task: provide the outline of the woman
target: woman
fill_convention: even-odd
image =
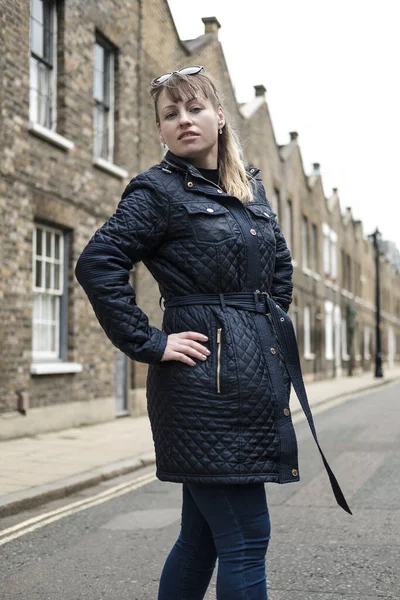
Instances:
[[[158,479],[183,483],[182,530],[166,561],[160,583],[158,600],[199,600],[204,597],[218,556],[217,596],[218,600],[267,599],[265,557],[270,537],[270,525],[264,482],[286,483],[299,480],[296,440],[289,409],[290,382],[295,388],[316,438],[303,384],[293,330],[287,312],[292,299],[292,267],[290,254],[255,168],[244,170],[238,140],[228,123],[215,85],[203,67],[197,66],[166,74],[153,80],[150,93],[153,100],[160,139],[169,149],[161,163],[134,178],[126,188],[115,215],[94,234],[78,261],[75,274],[88,295],[101,324],[111,341],[132,359],[150,364],[147,383],[148,410],[154,439]],[[150,325],[144,312],[135,303],[135,293],[129,284],[129,271],[137,261],[143,261],[156,280],[165,303],[162,331]],[[337,499],[346,511],[350,510],[323,456]]]

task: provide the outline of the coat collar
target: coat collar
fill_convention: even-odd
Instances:
[[[168,167],[174,167],[178,170],[181,170],[190,175],[194,177],[202,177],[202,176],[198,169],[191,164],[188,160],[178,156],[168,150],[168,151],[161,162],[161,165],[165,164]],[[261,169],[250,166],[246,166],[245,169],[248,176],[250,178],[257,176]]]

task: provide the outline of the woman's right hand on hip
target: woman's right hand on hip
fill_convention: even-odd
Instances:
[[[196,340],[205,342],[209,339],[204,335],[197,332],[189,331],[175,334],[169,334],[167,344],[161,361],[176,360],[187,364],[194,367],[196,364],[191,357],[193,357],[205,361],[211,352]]]

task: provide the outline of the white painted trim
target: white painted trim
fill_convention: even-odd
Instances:
[[[307,360],[314,360],[316,356],[315,353],[306,353],[308,354],[304,354],[304,359]]]
[[[73,142],[51,130],[37,123],[31,122],[29,124],[29,131],[36,136],[49,142],[62,149],[67,150],[72,150],[75,146],[74,142]]]
[[[354,299],[354,294],[349,291],[345,289],[342,289],[341,292],[342,296],[344,296],[350,299]]]
[[[298,264],[297,261],[292,259],[292,265],[293,267],[297,267]]]
[[[311,269],[307,267],[303,267],[302,271],[304,271],[302,272],[308,276],[312,276],[313,274],[312,270]]]
[[[320,281],[321,279],[321,275],[315,272],[314,273],[313,271],[312,276],[316,281]]]
[[[71,373],[77,373],[82,372],[83,368],[82,364],[78,363],[66,362],[51,362],[47,363],[43,362],[44,363],[31,363],[30,370],[31,374],[36,375],[45,375]]]
[[[125,169],[121,168],[114,164],[102,158],[98,157],[93,160],[93,165],[111,174],[120,178],[121,179],[128,178],[129,174]]]

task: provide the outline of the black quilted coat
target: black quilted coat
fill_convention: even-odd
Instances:
[[[148,410],[155,444],[158,478],[165,481],[237,484],[269,481],[283,483],[299,480],[296,440],[289,408],[290,380],[270,316],[224,305],[224,294],[268,292],[283,320],[292,299],[292,266],[290,254],[260,180],[256,179],[259,169],[250,168],[247,172],[254,188],[254,201],[245,205],[205,178],[190,163],[168,152],[163,161],[135,178],[128,185],[116,212],[94,235],[77,261],[76,276],[91,301],[99,322],[112,342],[130,358],[150,364],[147,383]],[[129,283],[129,271],[137,261],[142,261],[157,281],[165,304],[162,331],[149,324],[146,314],[136,304],[134,291]],[[206,361],[196,360],[195,368],[175,360],[161,362],[169,334],[192,330],[208,335],[209,341],[204,344],[212,352]],[[186,304],[173,306],[175,297],[221,293],[221,304]]]

